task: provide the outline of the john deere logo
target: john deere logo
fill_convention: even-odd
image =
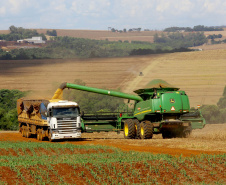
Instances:
[[[174,99],[170,99],[170,103],[175,103],[175,100]]]

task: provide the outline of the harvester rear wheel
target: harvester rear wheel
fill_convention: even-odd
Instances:
[[[186,138],[190,136],[192,129],[191,127],[187,127],[186,130],[185,128],[181,134],[182,139],[183,138]]]
[[[140,134],[140,138],[143,139],[151,139],[153,136],[153,124],[149,121],[145,121],[141,122],[139,129]]]
[[[173,137],[171,132],[169,131],[163,131],[162,134],[163,139],[169,139]]]
[[[136,135],[136,131],[134,121],[131,119],[126,119],[124,123],[124,138],[127,139],[134,139]]]

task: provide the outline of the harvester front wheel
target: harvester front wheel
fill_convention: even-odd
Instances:
[[[143,139],[151,139],[153,136],[153,124],[149,121],[145,121],[141,122],[141,123],[139,127],[140,138]]]
[[[133,119],[133,120],[135,127],[136,138],[140,139],[140,132],[139,131],[140,123],[137,119]]]
[[[134,121],[131,119],[126,119],[124,123],[124,138],[127,139],[134,139],[136,135],[136,131]]]

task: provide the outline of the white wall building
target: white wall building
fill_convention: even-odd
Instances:
[[[26,42],[35,44],[39,44],[46,43],[46,42],[42,40],[42,37],[34,37],[30,38],[21,40],[17,40],[18,43]]]

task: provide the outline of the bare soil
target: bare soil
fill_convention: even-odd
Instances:
[[[202,153],[209,154],[215,154],[226,153],[226,124],[215,124],[213,125],[208,125],[203,129],[194,130],[190,137],[186,138],[163,139],[161,135],[154,135],[153,139],[147,140],[141,140],[133,139],[129,140],[124,138],[123,131],[119,135],[115,132],[86,133],[82,133],[82,139],[72,140],[64,141],[58,141],[63,144],[68,143],[79,145],[98,145],[111,146],[119,148],[125,151],[131,151],[131,150],[143,152],[149,152],[157,154],[167,154],[179,156],[180,155],[186,156],[202,154]],[[0,133],[0,141],[15,141],[38,142],[35,138],[23,138],[19,132],[11,132],[4,131]],[[47,140],[42,142],[48,142]]]

